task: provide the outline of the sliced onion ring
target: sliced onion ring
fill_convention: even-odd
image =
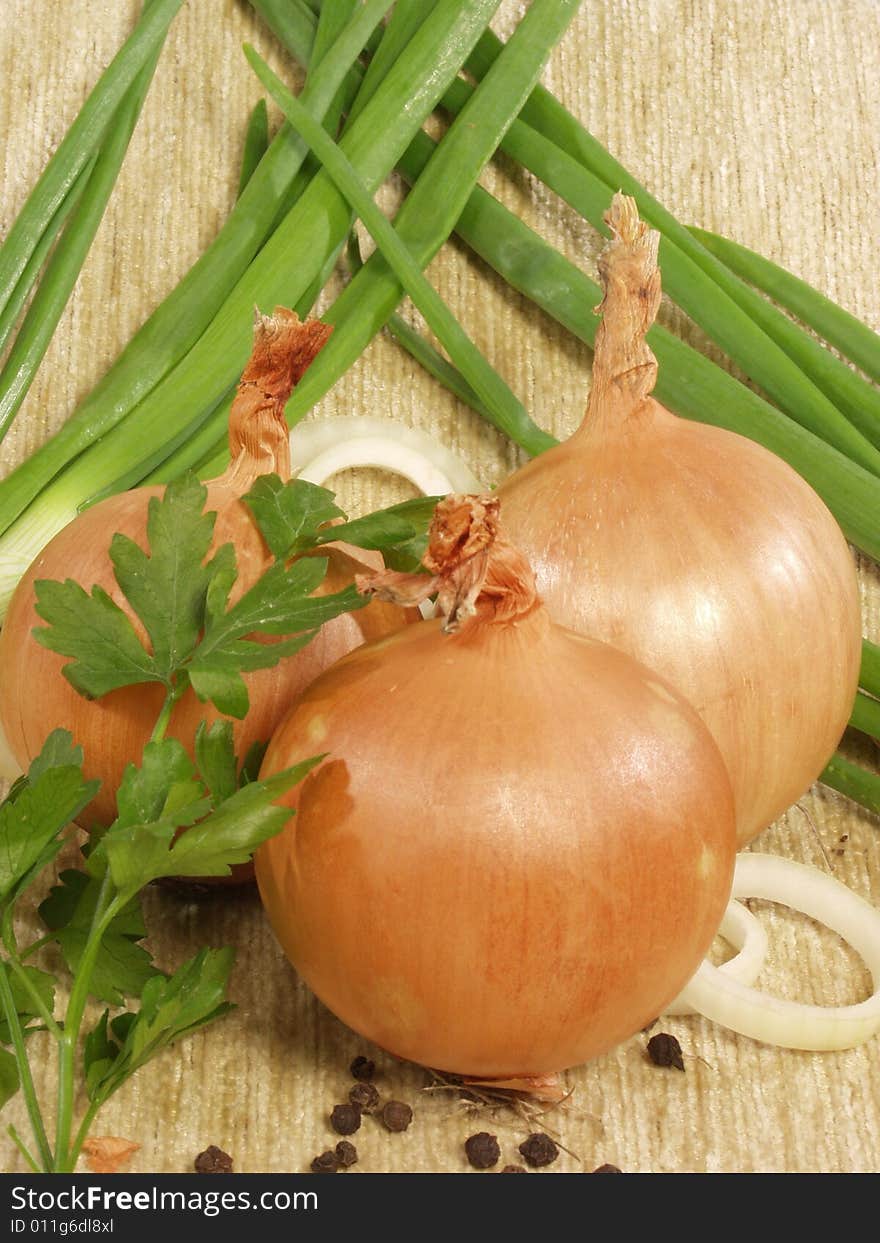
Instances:
[[[482,491],[482,485],[466,464],[446,447],[421,429],[411,428],[395,420],[365,416],[346,416],[298,424],[290,434],[291,457],[300,478],[320,485],[340,470],[368,466],[387,470],[407,478],[425,495],[445,495],[452,491],[470,493]]]
[[[303,466],[298,472],[298,478],[321,485],[339,471],[350,468],[373,467],[391,471],[406,478],[425,495],[444,495],[453,490],[448,477],[438,471],[424,455],[389,438],[362,437],[349,440],[323,452]]]
[[[874,990],[870,999],[851,1006],[827,1007],[797,1003],[758,992],[705,961],[678,999],[700,1014],[740,1034],[772,1045],[808,1050],[841,1050],[863,1043],[880,1029],[880,912],[841,883],[814,868],[766,854],[748,853],[738,856],[733,885],[734,897],[750,896],[782,903],[811,916],[837,933],[861,955],[871,974]]]
[[[759,920],[737,900],[731,899],[720,924],[719,934],[739,951],[717,968],[724,976],[749,986],[755,982],[766,959],[767,947],[767,935]],[[694,1014],[694,1009],[685,1001],[683,992],[664,1010],[664,1014],[671,1016]]]

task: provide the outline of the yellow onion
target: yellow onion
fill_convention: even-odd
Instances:
[[[80,696],[60,673],[67,659],[37,643],[30,632],[42,623],[35,611],[35,580],[72,578],[88,589],[98,583],[144,633],[116,582],[109,553],[112,534],[120,531],[145,549],[148,501],[164,489],[144,486],[106,499],[87,509],[50,541],[23,576],[13,596],[0,637],[0,719],[10,750],[24,769],[39,752],[49,730],[64,725],[84,749],[86,777],[101,779],[102,788],[80,818],[85,825],[111,823],[116,814],[115,794],[127,763],[139,762],[163,704],[165,689],[156,683],[123,688],[92,702]],[[282,410],[292,388],[328,337],[330,328],[317,320],[301,322],[294,313],[278,307],[273,316],[257,316],[252,357],[243,374],[230,416],[231,463],[225,474],[207,483],[207,511],[217,511],[212,545],[234,544],[239,574],[231,598],[238,599],[271,564],[272,557],[249,508],[241,499],[259,475],[273,471],[283,478],[290,477],[289,434]],[[374,602],[361,611],[339,616],[323,625],[316,638],[297,654],[284,658],[273,668],[244,673],[251,705],[245,719],[234,723],[235,752],[241,757],[252,743],[267,740],[294,696],[328,665],[366,639],[387,633],[404,623],[405,615],[396,607]],[[356,573],[375,565],[374,555],[338,543],[320,550],[330,564],[318,593],[336,592],[352,582]],[[178,738],[190,751],[199,720],[215,721],[220,714],[188,688],[174,708],[166,735]]]
[[[657,363],[644,338],[659,305],[658,235],[639,221],[633,200],[617,195],[607,218],[613,235],[600,264],[605,291],[596,343],[592,386],[584,422],[574,435],[513,474],[500,488],[507,530],[529,559],[548,610],[562,624],[619,646],[670,680],[696,708],[715,737],[732,777],[740,843],[748,842],[802,794],[821,772],[846,726],[857,685],[861,642],[858,588],[854,562],[836,521],[810,486],[784,462],[754,442],[726,430],[675,417],[651,397]]]
[[[731,888],[735,841],[732,793],[721,755],[696,713],[666,682],[625,654],[556,625],[536,596],[528,564],[499,531],[497,499],[453,496],[439,505],[432,525],[425,577],[383,573],[358,586],[407,605],[436,591],[444,618],[421,622],[353,651],[310,685],[273,735],[260,775],[267,776],[318,750],[329,755],[284,801],[297,811],[282,834],[261,845],[255,860],[260,892],[276,935],[292,963],[321,1000],[349,1026],[396,1055],[446,1071],[484,1078],[519,1080],[551,1073],[599,1054],[654,1019],[696,970],[719,925]]]

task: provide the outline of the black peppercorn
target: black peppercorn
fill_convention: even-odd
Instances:
[[[519,1150],[527,1164],[533,1167],[540,1167],[548,1165],[555,1161],[558,1155],[558,1148],[555,1142],[545,1133],[533,1133],[524,1142],[519,1145]]]
[[[672,1067],[681,1071],[685,1070],[681,1047],[676,1037],[668,1033],[659,1033],[648,1040],[647,1051],[650,1059],[655,1065],[663,1067]]]
[[[336,1145],[335,1151],[340,1167],[347,1168],[356,1163],[358,1159],[357,1149],[353,1144],[346,1140],[341,1140]]]
[[[394,1132],[401,1132],[406,1130],[412,1121],[413,1111],[409,1105],[401,1101],[391,1100],[386,1103],[381,1113],[382,1121],[388,1130]]]
[[[336,1152],[331,1150],[327,1150],[313,1159],[310,1166],[312,1173],[336,1173],[340,1166],[340,1160]]]
[[[330,1123],[332,1127],[338,1134],[347,1135],[355,1133],[361,1125],[361,1111],[356,1105],[349,1103],[335,1105],[330,1116]]]
[[[527,1173],[527,1170],[523,1166],[516,1164],[508,1164],[503,1167],[500,1173],[505,1174],[512,1174]]]
[[[496,1165],[500,1157],[500,1148],[496,1136],[486,1132],[479,1132],[469,1137],[465,1142],[464,1146],[466,1155],[469,1162],[475,1169],[486,1169]]]
[[[621,1169],[615,1165],[609,1163],[605,1163],[593,1170],[592,1173],[597,1174],[618,1174],[622,1173]]]
[[[375,1066],[374,1062],[364,1056],[360,1055],[353,1060],[350,1066],[350,1072],[353,1078],[362,1081],[369,1081],[374,1077],[375,1071]]]
[[[195,1157],[194,1168],[197,1173],[209,1174],[220,1173],[231,1173],[233,1169],[232,1157],[213,1144]]]
[[[372,1114],[380,1106],[380,1096],[375,1087],[370,1083],[362,1082],[357,1084],[349,1091],[349,1101],[363,1113]]]

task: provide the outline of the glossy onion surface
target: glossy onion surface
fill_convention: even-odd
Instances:
[[[666,683],[625,655],[553,625],[543,607],[509,623],[472,623],[456,634],[444,634],[438,621],[421,623],[353,652],[310,685],[274,736],[261,771],[266,776],[319,751],[330,755],[286,800],[297,812],[283,833],[259,848],[256,875],[272,926],[290,960],[313,990],[345,1023],[398,1056],[450,1072],[494,1078],[557,1071],[600,1054],[653,1019],[691,976],[713,938],[729,895],[734,855],[734,817],[729,781],[717,748],[696,714]]]

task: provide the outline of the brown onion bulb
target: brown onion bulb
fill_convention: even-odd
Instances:
[[[754,442],[729,431],[675,417],[649,395],[656,377],[656,361],[644,339],[659,305],[658,235],[639,221],[633,200],[617,195],[607,219],[614,234],[601,263],[605,294],[596,342],[592,387],[584,423],[570,439],[519,469],[500,488],[507,530],[533,565],[539,592],[556,621],[620,647],[670,680],[697,709],[715,737],[732,776],[740,844],[749,841],[801,795],[821,772],[846,727],[857,685],[861,644],[859,597],[854,561],[835,519],[809,485],[783,461]]]
[[[139,762],[164,700],[165,689],[157,684],[129,686],[92,701],[80,696],[60,673],[68,659],[38,644],[30,632],[43,623],[35,611],[35,580],[72,578],[88,589],[99,583],[144,634],[116,582],[108,550],[115,531],[127,535],[145,549],[149,498],[161,495],[162,487],[141,487],[106,499],[87,509],[50,541],[22,578],[15,591],[0,636],[0,723],[16,760],[24,769],[37,754],[51,729],[63,725],[84,750],[84,774],[102,781],[100,792],[80,817],[84,825],[108,825],[116,816],[115,794],[127,763]],[[213,548],[230,541],[235,548],[239,576],[231,594],[236,600],[257,581],[273,560],[250,510],[240,498],[261,474],[275,471],[283,478],[290,477],[289,438],[282,410],[292,388],[326,340],[330,329],[318,320],[301,323],[294,313],[278,307],[272,317],[257,317],[253,357],[246,368],[230,416],[231,465],[223,475],[207,483],[206,510],[216,512]],[[313,642],[272,668],[244,673],[251,705],[246,718],[232,725],[236,752],[241,758],[253,742],[267,741],[291,700],[316,674],[364,640],[391,632],[407,620],[400,608],[376,602],[357,612],[342,614],[323,625]],[[318,594],[335,592],[350,584],[357,573],[376,565],[374,555],[340,544],[321,549],[330,564]],[[216,721],[221,715],[210,703],[202,703],[189,688],[174,708],[167,732],[190,750],[199,721]]]
[[[261,769],[265,777],[320,749],[329,757],[283,800],[297,811],[283,832],[260,847],[255,862],[261,896],[281,946],[310,987],[347,1025],[398,1056],[453,1073],[500,1079],[538,1076],[593,1058],[653,1020],[697,969],[719,924],[730,892],[735,844],[732,792],[719,751],[693,709],[663,679],[608,645],[582,638],[550,621],[523,557],[497,531],[497,499],[450,497],[437,508],[426,565],[435,577],[378,574],[368,586],[408,605],[436,590],[447,621],[425,621],[355,650],[311,684],[276,731]]]

